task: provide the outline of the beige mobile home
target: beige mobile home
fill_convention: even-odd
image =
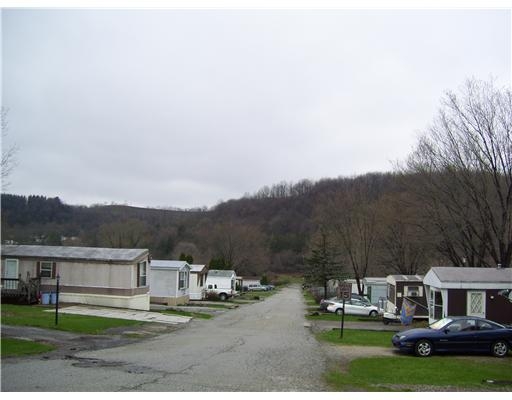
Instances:
[[[66,303],[75,303],[144,310],[149,310],[150,301],[149,292],[149,251],[145,249],[126,249],[27,245],[2,245],[1,251],[2,267],[2,280],[23,279],[27,276],[34,277],[40,277],[40,292],[54,292],[56,288],[57,276],[59,277],[59,301]]]

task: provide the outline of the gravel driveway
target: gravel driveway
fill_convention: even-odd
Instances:
[[[299,287],[289,287],[258,303],[243,306],[229,311],[211,320],[193,320],[185,328],[162,334],[154,338],[122,346],[93,351],[83,351],[57,359],[41,356],[25,359],[9,359],[2,363],[2,391],[163,391],[167,392],[182,391],[192,392],[207,391],[235,392],[240,391],[289,391],[300,392],[328,390],[321,379],[326,367],[325,347],[319,344],[305,325],[304,315],[305,311],[302,295]]]

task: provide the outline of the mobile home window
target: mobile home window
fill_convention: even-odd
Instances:
[[[40,264],[40,277],[47,278],[53,278],[53,262],[49,261],[42,261]]]
[[[188,287],[188,272],[186,271],[181,271],[179,274],[179,289],[184,289]]]
[[[147,265],[146,261],[145,261],[138,263],[138,285],[139,287],[146,286],[147,280]]]
[[[395,292],[395,286],[390,284],[388,284],[387,289],[387,298],[389,299],[393,299],[394,301],[396,293]]]
[[[410,297],[420,297],[423,295],[422,291],[422,287],[418,286],[407,286],[405,287],[404,288],[405,296]]]

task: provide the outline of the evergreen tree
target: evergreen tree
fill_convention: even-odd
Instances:
[[[339,253],[328,239],[327,233],[323,231],[320,232],[320,237],[314,244],[310,257],[305,259],[307,265],[304,275],[306,282],[322,286],[324,289],[324,298],[327,298],[327,286],[329,281],[333,279],[340,280],[344,279],[347,275],[342,272],[342,265],[339,261]]]
[[[186,261],[189,265],[192,264],[193,264],[193,256],[189,254],[181,253],[179,259],[181,261]]]
[[[223,270],[228,270],[232,269],[228,262],[222,257],[218,257],[216,258],[212,258],[209,263],[209,267],[210,269]]]

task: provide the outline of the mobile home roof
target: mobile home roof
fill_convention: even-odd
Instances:
[[[29,245],[1,245],[1,253],[2,257],[15,257],[38,258],[87,260],[92,261],[132,262],[145,255],[149,254],[149,249],[128,249],[106,248],[87,247],[55,246]]]

